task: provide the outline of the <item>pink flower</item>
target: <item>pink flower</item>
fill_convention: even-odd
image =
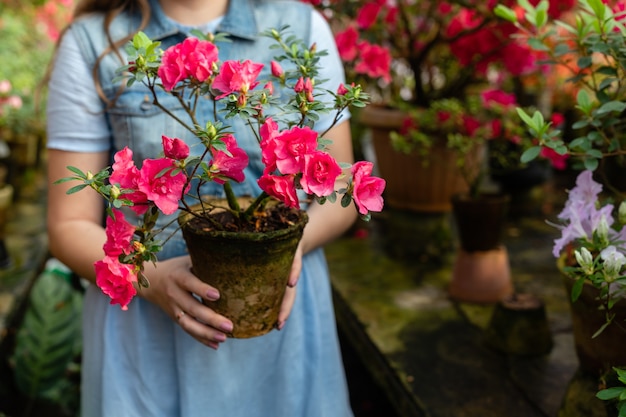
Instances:
[[[172,159],[179,160],[183,160],[188,157],[190,152],[189,147],[185,142],[178,138],[170,138],[162,134],[162,143],[164,151],[165,156]]]
[[[250,90],[255,88],[258,84],[257,78],[261,71],[264,65],[259,63],[255,63],[249,60],[241,62],[232,60],[224,62],[212,86],[223,94],[215,98],[220,99],[230,94],[236,93],[240,93],[244,95]]]
[[[374,2],[366,2],[362,8],[358,12],[356,20],[358,25],[361,30],[366,30],[372,26],[375,22],[377,17],[381,10],[381,4]]]
[[[462,118],[463,125],[464,129],[468,136],[472,137],[480,127],[481,125],[480,121],[477,119],[473,117],[468,115],[464,115]]]
[[[364,215],[371,211],[378,212],[382,210],[383,206],[383,200],[382,195],[385,185],[385,180],[381,178],[371,176],[373,164],[367,161],[359,161],[354,164],[351,170],[353,177],[353,191],[352,196],[360,214]]]
[[[262,175],[257,182],[260,188],[269,195],[274,197],[283,202],[287,207],[300,208],[299,201],[298,199],[293,175],[285,176],[266,174]]]
[[[199,38],[190,37],[185,39],[182,43],[174,45],[164,51],[161,65],[158,70],[158,74],[162,81],[164,87],[167,91],[171,91],[175,86],[179,82],[190,76],[202,83],[213,74],[213,66],[218,62],[218,51],[216,46],[211,42],[197,39]]]
[[[283,174],[298,174],[301,170],[304,156],[317,150],[317,143],[318,133],[307,127],[300,128],[296,126],[288,130],[283,131],[277,134],[275,138],[274,149],[276,164],[279,171]]]
[[[299,184],[306,193],[315,195],[319,197],[327,196],[333,193],[336,179],[342,172],[341,168],[334,158],[326,152],[317,151],[304,156],[304,165],[303,174]]]
[[[180,51],[184,61],[187,74],[191,75],[200,82],[203,82],[213,74],[213,66],[218,62],[218,49],[214,44],[208,41],[198,39],[194,37],[189,37],[182,42]]]
[[[515,94],[505,92],[499,89],[491,89],[481,92],[481,101],[484,107],[490,107],[492,103],[496,103],[507,107],[516,105],[517,103]]]
[[[351,61],[355,59],[358,53],[358,49],[357,44],[359,37],[357,29],[351,26],[345,30],[336,34],[335,39],[340,56],[343,61]]]
[[[129,147],[125,147],[114,155],[114,163],[112,166],[112,173],[109,179],[111,184],[118,184],[122,189],[133,190],[128,193],[124,193],[122,197],[132,202],[131,210],[140,215],[146,212],[147,208],[147,198],[146,194],[138,190],[138,182],[140,175],[138,168],[136,167],[132,158],[133,154]]]
[[[236,139],[233,135],[229,134],[222,138],[226,147],[226,151],[216,150],[213,147],[213,159],[209,165],[209,170],[216,176],[212,179],[217,183],[224,184],[225,180],[231,179],[241,183],[245,178],[244,169],[248,166],[249,158],[246,152],[238,146]]]
[[[277,169],[276,164],[276,138],[279,132],[277,123],[270,117],[266,119],[265,123],[260,128],[260,132],[261,140],[260,145],[262,156],[262,161],[268,171],[272,172]]]
[[[182,197],[187,178],[184,172],[180,171],[173,176],[171,171],[177,168],[173,160],[166,158],[158,159],[146,159],[143,163],[137,184],[140,191],[146,194],[147,198],[152,201],[164,214],[169,215],[173,214],[178,208],[178,202]]]
[[[358,45],[361,51],[358,61],[355,65],[355,71],[358,73],[362,73],[374,78],[378,77],[382,78],[386,83],[391,81],[390,69],[391,65],[391,56],[388,50],[382,46],[371,44],[367,42],[363,42]]]
[[[157,73],[161,80],[166,91],[170,91],[175,87],[177,83],[188,77],[188,73],[185,67],[185,63],[181,55],[181,44],[177,44],[164,51],[161,64]]]
[[[113,212],[115,218],[107,215],[105,232],[106,232],[107,239],[103,247],[104,252],[108,256],[115,257],[123,254],[130,254],[132,251],[131,241],[135,231],[135,227],[131,224],[127,222],[122,212],[119,210],[114,209]]]
[[[132,265],[120,263],[115,257],[106,256],[105,258],[94,263],[96,274],[96,283],[103,293],[107,295],[111,298],[110,304],[120,304],[122,310],[127,310],[129,303],[136,294],[136,290],[132,283],[137,281],[137,276]]]

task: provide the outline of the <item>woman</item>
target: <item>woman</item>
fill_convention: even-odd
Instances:
[[[85,297],[82,399],[82,417],[153,416],[175,417],[214,416],[242,417],[351,416],[334,319],[328,274],[321,246],[343,233],[355,219],[355,210],[338,204],[312,205],[308,207],[309,220],[295,258],[277,330],[256,339],[225,339],[233,324],[198,301],[197,296],[210,300],[219,297],[219,290],[202,282],[190,272],[190,260],[180,239],[164,249],[156,266],[145,265],[151,287],[141,290],[126,312],[111,304],[95,285],[90,286]],[[208,32],[226,32],[232,42],[220,43],[220,59],[249,59],[265,63],[268,72],[273,53],[259,33],[288,24],[295,35],[330,52],[321,65],[320,79],[331,79],[337,85],[343,81],[343,72],[329,28],[321,16],[303,3],[285,0],[131,0],[107,1],[94,0],[80,2],[74,20],[60,41],[49,82],[48,123],[49,206],[48,225],[51,253],[90,282],[95,280],[93,263],[103,257],[102,246],[106,239],[102,224],[104,206],[100,197],[89,189],[68,196],[65,192],[73,184],[54,185],[55,180],[68,176],[67,165],[94,173],[111,164],[110,155],[128,144],[140,159],[157,156],[162,134],[183,137],[183,133],[136,88],[121,89],[113,81],[115,69],[126,63],[116,54],[138,29],[162,43],[163,49],[181,41],[195,28]],[[348,118],[331,129],[327,136],[333,140],[332,154],[338,161],[353,162]],[[238,193],[259,192],[255,185],[262,168],[252,163],[246,172],[246,183],[237,186]],[[316,126],[321,132],[330,125],[330,118],[323,118]],[[248,140],[248,153],[260,153]]]

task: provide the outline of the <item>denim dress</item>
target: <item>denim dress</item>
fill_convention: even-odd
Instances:
[[[94,285],[87,289],[83,318],[82,417],[352,417],[338,341],[327,266],[322,248],[305,255],[294,307],[284,329],[257,338],[228,340],[216,351],[201,344],[186,333],[159,308],[137,296],[124,312]],[[198,141],[152,103],[148,91],[139,82],[123,91],[111,109],[91,91],[81,90],[79,81],[67,76],[67,71],[81,67],[87,73],[108,43],[102,31],[103,17],[96,14],[75,21],[61,47],[50,85],[48,108],[48,148],[89,152],[108,151],[112,154],[127,145],[132,149],[138,166],[143,159],[157,157],[161,151],[161,135],[182,138],[192,145]],[[288,0],[231,0],[226,14],[219,20],[218,31],[228,33],[232,42],[219,44],[220,60],[248,58],[266,64],[260,79],[268,79],[274,51],[269,47],[272,40],[258,37],[263,30],[288,24],[297,36],[311,43],[319,38],[333,39],[326,24],[321,25],[322,35],[311,29],[312,11],[308,5]],[[234,186],[238,194],[257,195],[260,191],[256,183],[263,170],[258,143],[245,125],[228,118],[224,123],[232,125],[239,143],[250,155],[245,182]],[[183,40],[187,31],[165,16],[156,0],[151,0],[152,19],[144,31],[150,38],[160,40],[164,49]],[[104,93],[111,98],[117,95],[119,84],[114,83],[115,71],[122,63],[111,53],[99,63],[98,72]],[[139,16],[126,12],[112,22],[111,29],[114,39],[124,36],[138,26]],[[343,71],[335,50],[331,49],[325,65],[334,78],[327,88],[335,88],[343,79]],[[185,254],[186,248],[181,235],[169,240],[159,258],[164,259]],[[177,101],[163,94],[159,99],[179,116],[186,117]],[[199,110],[199,120],[209,120],[213,107],[205,103]],[[204,192],[219,196],[220,188],[208,185]],[[322,131],[329,122],[327,117],[317,127]],[[67,63],[78,56],[82,62]],[[191,146],[192,152],[201,150],[199,146]],[[71,45],[76,49],[72,58]]]

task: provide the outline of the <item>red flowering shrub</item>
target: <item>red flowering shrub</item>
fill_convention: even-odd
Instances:
[[[488,71],[498,71],[505,77],[518,77],[537,70],[536,61],[537,55],[525,42],[518,42],[511,36],[519,30],[511,23],[496,18],[492,10],[498,4],[514,5],[512,0],[503,2],[475,0],[466,1],[402,0],[335,0],[321,1],[303,0],[312,4],[328,17],[334,30],[339,51],[351,79],[355,79],[375,95],[374,98],[391,105],[408,102],[425,108],[434,100],[453,97],[463,99],[469,86],[493,82],[493,74],[488,79]],[[556,17],[572,7],[573,0],[551,0],[549,14]]]
[[[372,162],[358,162],[351,167],[339,164],[327,151],[327,143],[312,127],[319,111],[341,112],[353,104],[364,106],[367,97],[358,86],[334,86],[333,103],[323,103],[316,98],[316,81],[303,74],[317,74],[318,59],[314,48],[307,48],[298,41],[288,46],[278,31],[272,31],[266,35],[273,37],[285,50],[271,65],[273,80],[265,80],[262,89],[259,77],[263,65],[249,60],[220,62],[218,48],[208,39],[189,38],[163,51],[159,51],[159,42],[154,42],[141,33],[136,35],[127,49],[130,63],[119,70],[131,85],[136,82],[143,82],[152,93],[155,104],[196,136],[203,146],[201,155],[190,155],[189,145],[181,139],[162,136],[163,156],[143,161],[141,167],[134,165],[132,150],[126,147],[116,153],[112,167],[96,174],[84,173],[74,167],[69,168],[76,175],[58,181],[80,180],[82,184],[71,189],[70,193],[90,186],[108,201],[106,229],[105,258],[95,263],[98,286],[125,310],[136,293],[136,287],[148,284],[142,274],[144,262],[155,261],[163,241],[158,238],[157,219],[161,214],[170,215],[180,210],[200,216],[191,206],[201,201],[207,212],[216,207],[197,193],[205,182],[222,183],[229,207],[219,207],[229,211],[235,219],[228,230],[235,225],[242,229],[258,231],[259,218],[265,216],[263,209],[271,198],[278,200],[287,207],[300,208],[299,190],[320,203],[335,202],[339,194],[343,206],[353,204],[364,219],[368,220],[371,212],[382,211],[385,181],[372,175]],[[229,117],[242,117],[259,142],[264,171],[257,182],[262,192],[248,208],[240,208],[230,183],[244,181],[249,158],[227,126],[217,122],[196,120],[196,101],[209,99],[215,105],[222,100]],[[156,89],[161,87],[176,98],[195,124],[190,126],[169,112],[159,101]],[[287,104],[282,106],[272,96],[274,82],[279,82],[290,96]],[[130,225],[119,209],[123,206],[127,206],[143,218],[140,224]],[[289,60],[293,70],[286,74],[278,63],[282,60]],[[336,191],[337,181],[343,173],[347,178],[346,185]],[[264,108],[270,105],[277,111],[274,117],[267,117]],[[300,122],[294,126],[294,114]]]

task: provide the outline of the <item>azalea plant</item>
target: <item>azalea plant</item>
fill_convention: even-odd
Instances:
[[[405,152],[418,149],[425,157],[433,145],[442,143],[461,152],[456,164],[470,184],[471,194],[475,193],[486,172],[477,173],[474,164],[464,165],[469,161],[462,156],[470,150],[479,153],[485,142],[497,137],[500,142],[515,142],[520,136],[514,132],[513,123],[496,127],[497,120],[508,117],[511,107],[489,108],[480,107],[485,95],[493,102],[497,96],[510,97],[520,106],[530,109],[536,108],[542,89],[542,68],[536,64],[540,55],[524,42],[512,37],[519,29],[513,24],[498,18],[494,13],[495,1],[374,0],[325,1],[309,0],[327,17],[334,31],[337,44],[347,72],[352,79],[358,80],[371,95],[374,103],[402,110],[408,114],[403,128],[394,134],[393,147],[398,151]],[[571,7],[573,0],[552,0],[549,11],[555,17]],[[519,150],[516,146],[494,148],[493,152]],[[502,163],[514,160],[497,157]],[[495,132],[490,129],[489,124],[494,124]],[[514,165],[519,165],[519,154]]]
[[[158,237],[163,230],[156,228],[158,216],[175,214],[179,209],[196,217],[204,217],[217,206],[230,213],[233,219],[227,226],[213,220],[211,227],[257,233],[267,217],[265,209],[271,201],[278,201],[287,208],[300,209],[301,193],[321,203],[335,202],[339,197],[343,206],[354,204],[362,217],[369,221],[370,213],[382,210],[384,180],[371,175],[373,167],[372,162],[360,161],[351,166],[336,161],[326,150],[330,142],[312,128],[321,112],[335,112],[333,126],[349,106],[364,106],[368,96],[356,85],[340,85],[325,91],[334,101],[325,103],[319,100],[322,81],[317,79],[320,57],[326,53],[284,34],[282,29],[264,33],[275,40],[280,52],[271,63],[272,80],[258,79],[264,64],[246,60],[220,62],[216,42],[220,39],[198,33],[162,52],[159,41],[153,41],[140,31],[127,46],[129,64],[119,69],[128,86],[141,82],[152,92],[153,102],[196,137],[201,147],[200,154],[191,154],[189,145],[179,138],[162,137],[163,154],[143,161],[140,167],[134,165],[132,150],[126,147],[116,153],[111,167],[94,174],[69,166],[74,175],[59,181],[78,180],[82,183],[67,191],[73,193],[90,186],[108,201],[106,228],[105,258],[95,263],[97,285],[124,309],[136,293],[135,284],[140,287],[150,285],[142,274],[144,262],[155,262],[164,241]],[[196,118],[196,109],[200,100],[211,100],[215,117],[218,111],[225,112],[226,120],[240,118],[251,129],[259,144],[265,170],[258,182],[261,192],[248,207],[240,206],[230,181],[241,182],[245,177],[244,170],[249,162],[247,153],[240,147],[229,125]],[[201,187],[209,182],[222,185],[227,201],[225,205],[203,198]],[[176,98],[190,119],[185,121],[159,102],[161,90]],[[142,218],[139,224],[129,224],[120,209],[126,205]],[[343,175],[346,186],[336,191],[336,183]]]
[[[600,291],[599,303],[604,307],[607,319],[605,326],[611,323],[613,316],[610,310],[615,303],[626,295],[626,232],[626,202],[622,202],[617,209],[613,203],[601,199],[603,186],[594,180],[592,171],[584,170],[577,177],[576,186],[569,191],[567,200],[561,213],[557,216],[561,223],[553,225],[561,231],[561,236],[554,241],[553,254],[556,258],[564,257],[564,272],[575,281],[571,295],[572,301],[576,301],[581,294],[584,283],[588,282]]]
[[[512,76],[521,76],[536,69],[534,53],[528,46],[509,37],[518,29],[513,25],[496,18],[493,12],[496,1],[439,1],[425,0],[409,1],[405,0],[389,1],[385,0],[367,1],[360,0],[338,1],[307,0],[328,17],[335,32],[339,51],[350,76],[365,85],[376,99],[387,104],[396,105],[407,102],[420,107],[428,107],[432,101],[449,97],[463,98],[469,86],[482,85],[488,80],[488,73],[496,67]],[[554,14],[558,15],[571,1],[553,1]]]
[[[436,100],[427,108],[415,108],[410,110],[401,130],[390,135],[395,149],[405,153],[416,153],[426,157],[433,145],[432,136],[437,135],[445,137],[448,148],[453,149],[457,152],[457,165],[461,174],[468,186],[470,196],[477,196],[481,191],[481,184],[489,174],[508,169],[520,168],[524,166],[520,161],[520,155],[530,139],[527,131],[519,122],[517,111],[518,102],[515,95],[496,88],[482,90],[478,96],[470,96],[464,101],[453,98]],[[562,168],[565,158],[547,149],[540,156],[557,169]],[[482,163],[482,153],[487,153],[490,160],[488,164]],[[553,120],[558,120],[560,114],[554,113]]]
[[[520,110],[520,116],[537,141],[522,156],[522,161],[531,161],[546,148],[561,155],[567,155],[578,162],[577,168],[596,170],[601,163],[612,157],[622,158],[626,153],[624,138],[624,125],[621,120],[622,114],[626,107],[626,74],[622,64],[626,58],[626,45],[625,6],[623,2],[595,0],[578,0],[575,9],[560,19],[552,19],[547,12],[548,0],[542,0],[534,6],[528,2],[519,0],[520,13],[501,5],[496,10],[499,15],[519,27],[518,38],[523,40],[545,56],[545,64],[555,71],[565,72],[567,77],[562,88],[567,89],[574,98],[576,115],[570,126],[556,126],[540,112],[528,113]],[[565,137],[564,133],[570,127],[576,137]]]

